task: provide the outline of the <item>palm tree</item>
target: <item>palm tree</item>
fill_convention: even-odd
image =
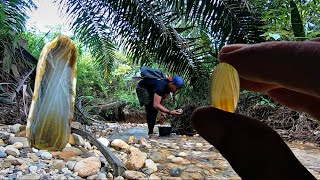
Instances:
[[[113,42],[125,48],[131,52],[135,62],[144,63],[150,59],[157,63],[162,64],[169,71],[182,74],[189,78],[191,74],[196,74],[202,70],[202,62],[211,54],[217,54],[204,50],[197,42],[198,37],[184,38],[181,33],[192,28],[197,28],[204,32],[208,35],[216,49],[220,49],[224,44],[237,42],[246,43],[260,42],[264,40],[259,36],[263,33],[260,27],[262,24],[259,19],[259,16],[252,13],[250,4],[244,0],[202,0],[198,1],[172,0],[94,0],[58,0],[61,7],[67,7],[65,11],[72,20],[71,26],[77,36],[92,48],[100,61],[112,66],[112,54]]]
[[[0,2],[0,25],[1,23],[0,32],[0,43],[1,41],[0,48],[0,60],[0,64],[2,64],[2,70],[7,73],[9,72],[11,66],[11,62],[15,59],[16,50],[20,45],[20,39],[17,34],[21,33],[25,28],[25,22],[27,17],[26,12],[29,9],[36,6],[34,4],[31,0],[25,1],[21,0],[11,1],[5,0]]]
[[[16,95],[16,91],[19,91],[19,81],[24,78],[19,79],[16,77],[20,74],[22,76],[26,75],[31,69],[21,68],[19,67],[31,67],[22,60],[22,53],[26,52],[20,47],[22,39],[18,36],[25,29],[26,13],[27,10],[35,7],[34,3],[30,0],[18,0],[12,1],[6,0],[2,0],[0,3],[0,43],[0,72],[1,76],[0,81],[0,102],[4,102],[10,104],[12,103]],[[10,69],[14,73],[10,75]],[[23,72],[23,70],[27,70],[27,72]]]

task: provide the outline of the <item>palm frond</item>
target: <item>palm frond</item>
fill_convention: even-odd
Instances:
[[[68,19],[69,17],[71,20],[71,28],[74,32],[77,38],[84,44],[89,48],[91,53],[101,67],[105,70],[109,72],[113,66],[114,58],[114,52],[115,48],[114,44],[109,37],[110,29],[107,25],[107,21],[99,7],[91,8],[93,7],[90,1],[60,1],[59,3],[61,8],[67,6],[66,12],[69,13]]]
[[[131,51],[135,62],[145,62],[150,55],[156,55],[155,62],[163,65],[171,72],[186,74],[196,70],[195,61],[189,43],[186,39],[182,38],[172,24],[176,22],[179,17],[177,13],[170,12],[167,8],[155,0],[104,0],[89,1],[83,0],[78,1],[74,0],[72,1],[60,0],[61,7],[67,7],[66,12],[72,17],[78,19],[72,23],[74,29],[83,29],[78,33],[82,33],[84,37],[96,32],[108,30],[108,34],[102,37],[111,39],[119,45],[126,48]]]
[[[8,0],[4,0],[0,2],[0,22],[2,25],[1,30],[12,31],[16,32],[17,33],[21,33],[25,28],[25,22],[27,17],[26,12],[27,10],[31,10],[31,8],[36,8],[35,4],[30,0],[12,0],[14,1]]]
[[[2,64],[2,68],[4,73],[9,73],[11,66],[12,62],[16,61],[17,51],[20,47],[20,39],[18,35],[20,33],[25,29],[25,22],[27,17],[26,12],[30,8],[35,7],[34,3],[30,0],[25,1],[21,0],[17,0],[11,1],[5,0],[0,2],[0,25],[1,23],[0,32],[0,64]]]
[[[263,25],[260,20],[259,15],[255,14],[250,10],[251,8],[250,4],[245,0],[207,0],[199,1],[187,0],[189,1],[181,0],[165,0],[166,5],[173,9],[174,11],[179,12],[184,15],[186,21],[192,22],[200,26],[208,31],[214,39],[220,40],[220,47],[225,44],[230,43],[242,42],[243,43],[251,43],[264,41],[260,34],[263,34],[261,27]]]

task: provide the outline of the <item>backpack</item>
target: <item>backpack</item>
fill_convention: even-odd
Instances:
[[[158,79],[158,80],[162,79],[166,79],[166,75],[159,69],[155,69],[145,66],[141,68],[141,78]]]
[[[134,77],[133,80],[134,78],[139,79],[155,79],[159,80],[163,79],[167,79],[165,74],[159,69],[155,69],[145,66],[143,67],[142,67],[140,71],[141,73],[141,77]],[[149,91],[143,87],[137,86],[136,91],[140,105],[143,106],[145,106],[151,103]]]
[[[156,79],[158,80],[167,79],[166,75],[159,69],[155,69],[145,66],[143,66],[140,70],[141,75],[139,76],[141,77],[132,77],[132,80],[135,81],[143,79]]]

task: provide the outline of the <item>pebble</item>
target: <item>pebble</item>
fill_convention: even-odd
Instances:
[[[159,152],[152,152],[149,157],[149,158],[155,162],[156,163],[161,163],[165,161],[166,161],[166,157],[163,153]]]
[[[90,176],[96,174],[100,170],[101,164],[101,163],[97,157],[91,157],[84,159],[76,163],[75,168],[74,166],[74,171],[79,173],[78,175],[81,177],[85,177]]]
[[[112,141],[111,146],[115,148],[116,149],[128,149],[129,147],[129,145],[127,143],[120,139],[116,139]]]
[[[151,169],[155,172],[158,170],[157,167],[157,166],[151,159],[147,159],[145,162],[145,167]]]
[[[109,146],[110,142],[109,140],[103,137],[101,137],[97,139],[101,144],[107,147]]]
[[[21,142],[15,142],[13,145],[14,148],[19,149],[20,149],[24,147],[24,144]]]
[[[11,133],[6,132],[2,131],[0,131],[0,139],[4,140],[4,141],[9,139],[11,134]]]
[[[8,153],[6,154],[11,155],[17,157],[20,155],[20,151],[17,149],[13,147],[8,147],[8,145],[5,151],[5,153]]]
[[[0,151],[0,158],[6,158],[7,157],[7,153]]]
[[[48,152],[44,152],[40,155],[43,160],[48,160],[52,159],[52,155]]]
[[[188,155],[188,154],[184,152],[180,152],[178,155],[178,156],[183,157],[189,156]]]
[[[83,138],[79,135],[75,134],[73,134],[74,140],[75,138],[75,143],[79,146],[84,146],[85,142]]]
[[[174,168],[170,170],[170,175],[174,177],[179,177],[181,175],[182,171],[180,168],[176,167],[174,167]]]
[[[41,154],[44,152],[40,151],[37,151],[35,152],[36,156],[41,157]]]
[[[30,146],[28,139],[25,137],[13,137],[9,139],[9,144],[15,144],[13,143],[19,142],[23,144],[23,148],[29,148]]]
[[[75,153],[77,156],[81,156],[83,153],[79,148],[73,147],[66,147],[61,151],[63,152],[67,151],[71,151]]]
[[[15,134],[19,132],[20,132],[20,128],[21,124],[15,124],[11,126],[10,127],[10,131]]]
[[[148,177],[144,174],[144,173],[136,171],[127,170],[126,172],[125,170],[123,177],[126,179],[139,179]]]
[[[98,179],[106,179],[107,177],[107,175],[103,173],[99,173],[98,175]]]
[[[35,162],[37,162],[39,159],[38,155],[37,157],[33,152],[30,156],[31,159]]]
[[[182,164],[184,162],[184,158],[180,157],[174,157],[172,160],[171,158],[171,162],[179,164]]]
[[[30,173],[35,174],[38,168],[37,166],[29,166],[29,168],[28,168],[30,172]]]

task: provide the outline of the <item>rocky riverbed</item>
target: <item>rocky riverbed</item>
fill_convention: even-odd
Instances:
[[[228,163],[212,145],[208,144],[205,140],[198,136],[189,137],[185,136],[172,135],[169,137],[161,137],[155,140],[150,140],[145,138],[147,130],[146,124],[93,123],[95,124],[85,127],[75,121],[72,126],[89,132],[110,149],[128,169],[122,176],[113,177],[113,172],[110,165],[99,151],[87,141],[77,134],[72,134],[66,147],[61,151],[49,152],[44,150],[40,150],[30,147],[23,131],[25,126],[18,124],[10,126],[6,125],[0,126],[0,179],[240,179]],[[289,143],[289,146],[297,157],[316,178],[320,179],[320,148],[313,144]]]

